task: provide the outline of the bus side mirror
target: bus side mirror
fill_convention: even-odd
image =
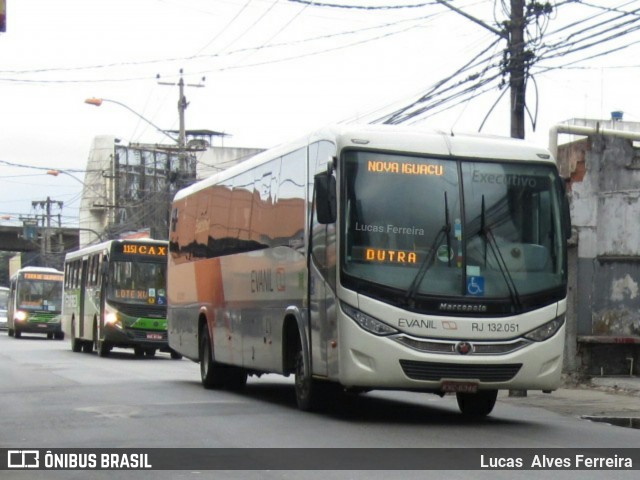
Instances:
[[[329,171],[316,174],[314,178],[315,202],[318,221],[321,224],[335,223],[337,214],[336,201],[336,181],[334,176]]]

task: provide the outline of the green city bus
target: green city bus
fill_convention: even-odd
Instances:
[[[63,286],[63,272],[48,267],[24,267],[16,272],[11,278],[7,317],[8,335],[17,339],[21,337],[22,333],[39,333],[46,334],[49,339],[63,339],[64,335],[61,326],[61,310]]]
[[[179,359],[180,355],[170,349],[167,341],[166,302],[167,241],[147,239],[111,240],[66,254],[65,262],[64,300],[63,309],[63,329],[71,337],[71,347],[74,352],[91,352],[95,349],[102,358],[108,356],[113,348],[132,348],[136,356],[153,356],[158,351],[169,352],[172,358]]]

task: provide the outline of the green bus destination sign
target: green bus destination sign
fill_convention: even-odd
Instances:
[[[167,257],[167,247],[164,245],[151,245],[128,243],[123,243],[121,246],[121,253],[125,255],[135,255],[155,257]]]

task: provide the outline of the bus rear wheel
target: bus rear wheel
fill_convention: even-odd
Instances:
[[[491,413],[495,405],[497,398],[498,390],[482,390],[475,393],[464,393],[460,392],[456,393],[457,403],[462,414],[468,417],[478,418],[487,416]]]
[[[209,389],[218,389],[223,387],[222,377],[219,372],[220,367],[213,359],[211,344],[207,326],[205,325],[201,328],[199,355],[201,379],[204,388]]]
[[[200,354],[200,364],[201,378],[203,386],[208,389],[219,389],[225,387],[231,390],[241,390],[246,385],[247,379],[247,371],[241,367],[220,364],[213,359],[213,350],[211,346],[210,337],[206,324],[202,329],[201,333]]]

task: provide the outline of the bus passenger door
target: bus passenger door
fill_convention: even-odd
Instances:
[[[312,249],[309,272],[310,308],[310,319],[311,351],[313,374],[332,377],[338,373],[337,352],[335,345],[337,341],[336,302],[334,286],[336,250],[335,237],[335,224],[323,225],[315,223],[315,214],[311,232],[312,237],[311,244]]]
[[[311,362],[313,374],[335,378],[338,374],[338,350],[335,346],[337,341],[336,301],[335,292],[337,254],[336,249],[335,223],[323,224],[318,221],[313,184],[314,174],[327,171],[327,160],[335,154],[335,146],[328,142],[321,142],[310,146],[309,154],[310,176],[310,198],[314,199],[312,206],[309,236],[309,305]]]
[[[79,287],[80,294],[79,295],[79,302],[78,309],[79,323],[78,328],[79,326],[78,338],[85,338],[85,299],[87,280],[87,274],[88,260],[84,259],[82,262],[81,271],[80,275],[81,275]]]

